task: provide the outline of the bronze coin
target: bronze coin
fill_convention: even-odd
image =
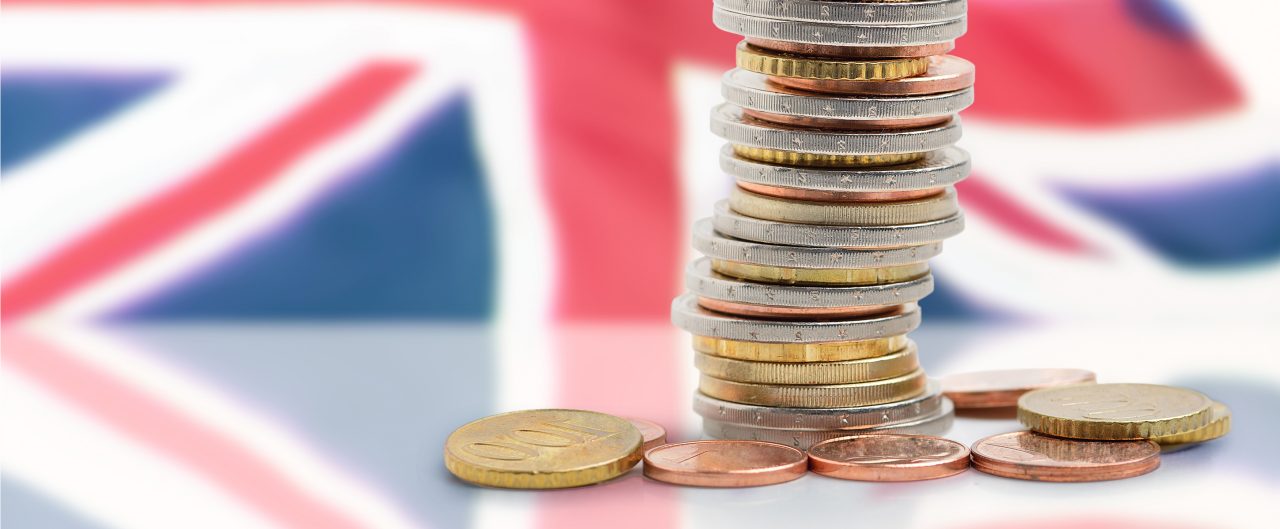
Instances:
[[[770,76],[770,81],[787,87],[818,92],[861,95],[920,95],[947,92],[969,87],[974,84],[974,65],[968,61],[951,55],[931,56],[928,70],[923,75],[888,81],[862,81],[807,79]]]
[[[944,124],[950,120],[952,116],[948,115],[908,118],[884,119],[846,119],[788,115],[743,108],[742,113],[758,120],[794,126],[831,130],[850,130],[855,131],[917,128]]]
[[[1095,382],[1097,376],[1091,371],[1079,369],[1045,368],[994,370],[963,373],[946,376],[941,379],[944,394],[952,400],[958,409],[991,408],[1003,408],[1016,407],[1018,399],[1022,394],[1035,389],[1063,385]]]
[[[865,481],[915,481],[942,478],[963,472],[969,465],[969,450],[963,444],[940,437],[905,434],[870,434],[838,438],[816,444],[809,449],[810,469],[817,474],[843,479]]]
[[[805,474],[808,467],[808,458],[803,451],[784,445],[757,441],[705,440],[664,445],[650,450],[644,457],[644,475],[655,480],[682,485],[710,487],[745,487],[767,485],[794,480]]]
[[[667,444],[667,434],[665,428],[654,422],[643,419],[633,418],[626,419],[633,424],[640,432],[643,440],[641,449],[643,453],[655,447],[662,445]]]
[[[1146,440],[1118,441],[1092,441],[1058,438],[1027,431],[1019,431],[987,437],[976,442],[971,449],[972,466],[976,469],[989,474],[1010,478],[1039,481],[1070,482],[1104,481],[1138,476],[1154,471],[1160,464],[1160,448],[1156,443]]]
[[[753,318],[786,319],[844,319],[889,313],[900,309],[901,305],[881,305],[838,307],[792,307],[764,305],[734,302],[709,298],[699,296],[698,301],[699,305],[709,310]]]

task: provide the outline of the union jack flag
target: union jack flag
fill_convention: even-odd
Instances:
[[[5,392],[4,521],[15,527],[432,527],[753,525],[778,520],[744,507],[725,519],[695,496],[628,477],[607,486],[534,497],[468,488],[450,480],[439,463],[439,447],[451,428],[495,410],[568,405],[652,418],[692,437],[686,339],[664,322],[689,253],[689,229],[733,183],[716,172],[718,143],[705,124],[737,39],[710,25],[710,3],[528,0],[365,2],[10,1],[4,10],[1,196]],[[1022,323],[1155,326],[1183,320],[1272,346],[1280,268],[1280,162],[1274,152],[1276,79],[1251,67],[1274,60],[1236,34],[1240,10],[1153,0],[969,0],[969,30],[954,52],[978,64],[977,103],[965,112],[963,145],[974,157],[974,174],[959,186],[969,228],[933,263],[939,289],[923,303],[929,326],[984,326]],[[977,363],[1005,364],[1031,346],[1040,351],[1039,364],[1061,364],[1085,340],[1065,330],[1047,342],[991,338]],[[1226,378],[1194,379],[1267,411],[1280,401],[1274,382],[1248,383],[1245,369],[1227,368]],[[944,333],[934,340],[946,368],[969,352]],[[1214,342],[1177,333],[1153,346],[1183,352]],[[921,513],[916,526],[961,526],[981,514],[946,517]],[[1214,494],[1258,502],[1275,492],[1224,487]],[[1250,445],[1237,442],[1220,459],[1243,460]],[[1142,358],[1114,369],[1140,378]],[[1259,361],[1261,373],[1280,374],[1274,359]],[[876,489],[857,489],[874,505]]]

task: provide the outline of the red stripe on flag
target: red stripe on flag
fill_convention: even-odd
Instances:
[[[1086,242],[1076,237],[1068,231],[1057,226],[1023,205],[1018,201],[980,177],[970,176],[956,185],[959,192],[959,199],[967,212],[980,214],[988,218],[1008,232],[1029,242],[1050,249],[1067,252],[1078,253],[1087,251],[1090,247]]]
[[[81,237],[6,283],[0,291],[4,301],[0,317],[13,318],[32,312],[105,275],[211,217],[235,205],[278,177],[291,164],[310,151],[335,137],[365,117],[415,73],[416,66],[408,63],[383,61],[363,65],[285,118],[178,185],[124,212]]]
[[[129,383],[84,362],[23,331],[7,328],[4,332],[4,364],[33,378],[82,411],[139,443],[192,469],[228,494],[285,527],[312,528],[362,528],[363,524],[302,489],[270,462],[221,432],[189,416],[187,411],[165,404],[162,396],[150,395],[134,388]]]

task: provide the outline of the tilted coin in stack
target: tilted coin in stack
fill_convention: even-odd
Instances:
[[[702,373],[694,405],[711,437],[781,442],[802,449],[829,439],[865,432],[944,433],[952,421],[954,406],[925,375],[917,348],[906,336],[920,324],[919,302],[934,289],[928,261],[940,253],[943,241],[962,232],[964,221],[953,186],[969,173],[969,154],[955,146],[962,132],[957,113],[973,103],[973,67],[964,60],[946,55],[966,29],[965,0],[870,2],[714,0],[713,23],[744,38],[735,49],[737,67],[722,76],[723,103],[711,112],[711,131],[728,142],[720,151],[720,166],[736,183],[727,199],[715,205],[712,217],[694,224],[693,247],[704,255],[686,269],[687,293],[673,301],[672,322],[694,335],[695,367]]]

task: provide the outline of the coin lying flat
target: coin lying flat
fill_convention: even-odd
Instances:
[[[928,152],[918,161],[903,165],[865,169],[798,168],[761,162],[735,155],[732,146],[727,145],[720,150],[720,168],[726,173],[735,177],[737,181],[762,185],[839,192],[893,192],[905,190],[935,189],[955,184],[967,176],[970,170],[970,157],[966,151],[956,147],[950,147]]]
[[[781,76],[770,76],[771,81],[788,87],[825,93],[875,95],[914,95],[949,92],[973,86],[975,77],[975,68],[973,64],[961,58],[949,55],[930,56],[927,71],[921,75],[888,81],[809,79]]]
[[[811,313],[829,315],[839,313],[834,311],[855,307],[889,306],[917,302],[932,292],[933,282],[930,275],[892,284],[856,286],[838,286],[814,287],[757,283],[734,278],[713,271],[711,260],[703,258],[694,261],[686,269],[686,287],[701,298],[700,304],[714,310],[721,310],[707,305],[706,301],[713,300],[779,310],[779,315],[786,315],[781,309],[792,308],[803,314],[806,310],[813,309]]]
[[[926,57],[945,54],[955,49],[954,42],[943,42],[917,45],[862,47],[813,44],[809,43],[799,43],[755,37],[746,37],[747,43],[758,48],[801,55],[848,59]]]
[[[810,362],[843,361],[882,356],[902,349],[909,342],[905,335],[896,335],[883,338],[852,341],[805,343],[785,343],[742,341],[703,336],[693,336],[693,347],[695,351],[722,357],[753,361],[772,362]]]
[[[829,440],[812,446],[808,449],[811,470],[818,474],[841,479],[864,481],[913,481],[935,479],[955,475],[966,470],[969,465],[969,451],[966,445],[940,437],[904,434],[874,434],[845,437]]]
[[[927,380],[923,371],[918,369],[904,375],[885,379],[851,384],[793,385],[758,384],[738,382],[711,377],[704,374],[699,379],[699,391],[711,397],[727,401],[766,406],[817,408],[837,408],[876,405],[908,399],[922,394],[926,390]]]
[[[723,275],[754,282],[787,285],[828,286],[852,286],[883,285],[916,280],[925,277],[929,274],[928,263],[919,263],[890,267],[855,269],[834,268],[824,269],[781,267],[712,259],[711,264],[714,271]]]
[[[1040,481],[1073,482],[1113,480],[1137,476],[1154,471],[1160,464],[1160,448],[1156,443],[1146,440],[1124,441],[1086,441],[1053,437],[1026,431],[1020,431],[992,436],[980,440],[971,447],[972,467],[985,473],[1010,478]]]
[[[829,23],[775,19],[737,13],[716,7],[713,11],[713,22],[719,29],[747,37],[813,44],[868,47],[918,45],[951,42],[963,35],[967,28],[965,18],[960,18],[920,24],[880,25],[857,25],[845,23]]]
[[[792,150],[763,147],[752,145],[732,144],[732,149],[735,155],[748,159],[768,163],[789,165],[799,168],[867,168],[897,165],[919,161],[925,157],[925,152],[886,153],[878,154],[840,154],[804,152]],[[761,120],[755,120],[759,123],[769,123]]]
[[[913,225],[885,226],[834,226],[806,225],[753,218],[734,212],[726,199],[716,204],[714,215],[708,223],[695,223],[694,246],[698,251],[711,258],[768,266],[795,268],[859,269],[892,267],[911,264],[922,264],[941,253],[941,241],[963,230],[963,217],[959,216]]]
[[[973,89],[967,88],[947,93],[906,96],[870,96],[824,95],[788,88],[768,81],[768,77],[762,74],[741,69],[732,69],[722,77],[721,91],[726,100],[743,108],[772,114],[846,120],[893,120],[948,116],[969,106],[973,100]]]
[[[927,59],[918,57],[863,59],[816,58],[759,48],[751,45],[744,41],[736,48],[736,65],[745,70],[772,76],[795,78],[829,80],[857,80],[874,81],[898,79],[921,74],[927,71],[929,63]]]
[[[858,156],[897,155],[902,154],[912,156],[906,159],[888,158],[894,163],[908,163],[923,158],[925,152],[952,146],[961,136],[960,118],[954,117],[941,125],[904,129],[842,131],[785,125],[757,119],[745,115],[740,106],[724,103],[711,111],[711,129],[714,134],[739,147],[734,153],[748,158],[767,162],[810,165],[827,158],[801,159],[784,153],[799,153],[832,157],[830,165],[847,158],[853,163],[869,163],[861,160]],[[773,159],[777,154],[765,156],[767,152],[783,153],[781,159]]]
[[[642,449],[642,453],[661,445],[667,444],[667,436],[665,428],[654,422],[643,419],[633,418],[626,419],[640,431],[643,440]]]
[[[882,356],[863,359],[834,362],[804,362],[788,363],[744,361],[700,353],[695,355],[695,366],[705,375],[731,381],[766,384],[848,384],[879,380],[901,376],[919,369],[916,346],[911,342],[903,350]]]
[[[1231,412],[1224,404],[1215,402],[1212,407],[1212,419],[1208,425],[1188,432],[1152,438],[1151,440],[1157,442],[1167,451],[1173,446],[1199,443],[1219,438],[1226,435],[1230,431],[1231,421]]]
[[[832,439],[858,434],[900,433],[926,435],[944,435],[951,427],[954,421],[954,408],[948,399],[943,398],[941,407],[937,412],[907,421],[872,427],[862,430],[803,430],[758,428],[726,423],[704,418],[703,423],[704,434],[719,439],[732,439],[755,440],[785,444],[802,450],[806,450],[818,443]]]
[[[941,379],[944,393],[955,403],[958,409],[992,408],[1012,408],[1016,406],[1019,397],[1031,390],[1063,385],[1095,382],[1096,377],[1093,372],[1080,369],[1056,369],[1034,368],[984,371],[954,374]]]
[[[1040,389],[1024,394],[1018,401],[1018,418],[1021,423],[1036,432],[1067,438],[1104,440],[1141,439],[1181,434],[1207,426],[1212,420],[1212,400],[1199,392],[1183,388],[1146,384],[1084,384]]]
[[[653,449],[645,455],[644,474],[649,478],[673,484],[709,487],[740,487],[759,486],[780,483],[797,479],[807,472],[808,458],[802,451],[780,444],[750,441],[719,441],[698,441],[665,445]]]
[[[908,226],[938,221],[955,217],[959,214],[959,205],[954,188],[946,188],[943,193],[918,199],[893,202],[836,203],[786,199],[767,196],[736,187],[732,191],[729,202],[731,209],[739,214],[759,219],[780,222],[828,226]]]
[[[642,435],[631,423],[624,419],[592,411],[561,409],[547,409],[511,412],[483,418],[458,428],[447,439],[444,453],[446,468],[460,479],[476,484],[503,488],[544,489],[575,487],[601,482],[621,475],[637,464],[641,457]]]
[[[772,407],[738,403],[713,398],[701,393],[695,393],[693,408],[695,412],[704,418],[722,425],[744,426],[759,429],[797,431],[843,431],[842,435],[854,435],[860,430],[910,423],[947,413],[943,397],[936,382],[930,382],[925,392],[917,397],[879,405],[838,408],[814,408]]]
[[[892,25],[917,24],[951,20],[964,17],[966,12],[966,0],[920,0],[908,2],[878,3],[820,0],[790,0],[786,2],[773,2],[754,0],[714,0],[714,6],[737,13],[775,19],[868,25]]]
[[[905,334],[918,327],[920,320],[920,310],[913,305],[906,305],[897,312],[857,319],[813,321],[786,321],[745,318],[706,310],[698,306],[697,295],[685,294],[672,301],[672,323],[694,335],[740,341],[786,343],[797,343],[845,342],[876,339]]]

